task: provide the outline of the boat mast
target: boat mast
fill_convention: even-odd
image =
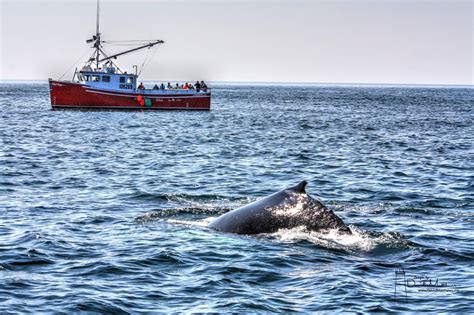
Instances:
[[[86,43],[94,43],[93,48],[95,48],[95,52],[91,56],[86,64],[92,66],[95,62],[96,66],[96,71],[98,71],[100,63],[104,61],[109,61],[113,63],[112,59],[117,59],[117,57],[126,54],[139,50],[152,47],[158,44],[162,44],[165,42],[161,40],[152,40],[147,43],[135,48],[118,53],[111,56],[108,56],[101,47],[101,44],[104,43],[108,44],[112,42],[108,41],[101,41],[101,36],[99,27],[100,13],[100,0],[97,0],[97,6],[96,29],[96,34],[90,39],[86,40]],[[144,42],[143,40],[139,42]]]
[[[96,41],[94,45],[96,49],[96,69],[100,68],[99,67],[100,49],[100,42],[99,23],[99,16],[100,4],[100,0],[97,0],[97,9],[96,28]]]

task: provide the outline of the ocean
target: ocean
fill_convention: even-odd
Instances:
[[[212,111],[164,111],[140,112],[94,111],[51,111],[47,83],[5,83],[0,83],[0,313],[79,312],[122,313],[153,312],[284,312],[444,312],[473,313],[474,298],[474,91],[472,87],[410,86],[290,85],[213,84]],[[342,236],[335,232],[309,232],[300,227],[265,235],[248,236],[220,233],[205,227],[214,217],[306,179],[309,183],[306,191],[335,212],[355,233]]]

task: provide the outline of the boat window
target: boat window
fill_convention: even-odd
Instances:
[[[79,81],[84,81],[84,79],[82,75],[81,74],[77,74],[77,77]]]
[[[96,75],[92,75],[92,81],[95,82],[99,82],[100,80],[100,76]]]
[[[84,75],[84,81],[90,81],[90,75]]]
[[[120,83],[125,83],[125,77],[120,77]]]
[[[110,82],[110,76],[102,76],[102,82]]]
[[[133,77],[129,77],[127,81],[128,85],[129,84],[133,83]]]

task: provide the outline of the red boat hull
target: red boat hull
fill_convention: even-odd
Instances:
[[[64,81],[57,81],[49,79],[51,104],[53,109],[85,109],[136,110],[169,110],[173,109],[182,110],[210,110],[211,96],[211,92],[204,93],[190,92],[182,93],[170,91],[163,92],[163,91],[156,92],[140,93],[137,91],[125,92],[93,88],[85,84],[76,83]]]

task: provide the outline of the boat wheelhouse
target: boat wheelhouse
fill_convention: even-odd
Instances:
[[[105,72],[95,71],[89,68],[82,69],[82,70],[76,74],[77,80],[82,83],[87,84],[92,87],[96,88],[120,90],[133,90],[136,88],[138,76],[133,74],[121,73],[116,73],[114,66],[105,68]]]
[[[119,56],[143,49],[149,49],[156,45],[165,43],[161,40],[147,41],[140,46],[118,53],[110,55],[105,52],[103,45],[109,42],[101,40],[101,34],[99,30],[99,0],[97,0],[97,17],[96,34],[86,43],[93,43],[93,53],[81,70],[75,70],[72,81],[49,79],[51,103],[53,109],[119,109],[132,110],[137,109],[141,110],[146,109],[182,109],[209,110],[211,101],[211,90],[203,83],[198,83],[194,86],[183,88],[163,88],[146,89],[142,86],[137,86],[139,74],[135,65],[135,74],[122,71],[114,61]]]

